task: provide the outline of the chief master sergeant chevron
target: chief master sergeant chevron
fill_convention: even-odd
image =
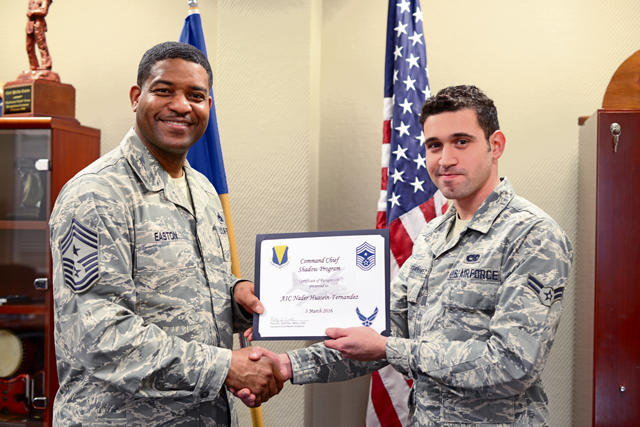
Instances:
[[[50,222],[54,273],[55,343],[60,387],[54,402],[54,426],[74,426],[238,426],[230,390],[248,389],[257,396],[257,406],[282,389],[282,376],[273,362],[266,358],[252,362],[248,357],[250,349],[232,351],[232,333],[251,326],[251,313],[264,311],[253,291],[253,283],[236,279],[231,272],[227,231],[218,195],[204,176],[190,168],[186,160],[187,150],[200,138],[208,125],[212,71],[206,58],[196,47],[168,41],[146,51],[139,66],[137,82],[130,90],[131,105],[136,115],[136,127],[129,131],[118,148],[93,163],[66,184],[57,201]]]
[[[506,138],[499,128],[496,108],[492,100],[474,86],[448,87],[427,100],[422,109],[420,120],[424,127],[427,167],[432,180],[453,205],[446,214],[427,224],[414,244],[412,256],[405,262],[391,286],[392,337],[377,335],[372,328],[330,328],[326,332],[331,339],[313,346],[279,355],[255,347],[251,357],[266,355],[277,361],[285,378],[297,383],[340,381],[370,372],[388,363],[407,377],[414,380],[409,399],[409,426],[549,426],[547,399],[540,377],[554,340],[563,307],[563,299],[573,255],[571,244],[563,231],[548,215],[526,200],[517,196],[508,180],[498,176],[498,160],[504,152]]]

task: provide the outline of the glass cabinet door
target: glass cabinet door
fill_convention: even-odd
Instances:
[[[33,280],[47,277],[48,244],[47,229],[50,202],[50,173],[51,129],[38,129],[32,130],[20,129],[18,130],[0,130],[0,298],[11,297],[14,301],[18,299],[27,303],[44,302],[44,293],[35,289]]]

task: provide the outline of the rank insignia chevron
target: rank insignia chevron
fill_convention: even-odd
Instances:
[[[98,254],[98,233],[81,224],[73,218],[70,228],[61,241],[60,248],[62,255],[63,272],[66,285],[74,292],[78,293],[84,291],[96,283],[99,277]]]
[[[563,286],[555,288],[545,286],[539,281],[529,274],[527,281],[527,285],[537,294],[540,300],[545,306],[550,307],[556,302],[562,300],[565,287]]]

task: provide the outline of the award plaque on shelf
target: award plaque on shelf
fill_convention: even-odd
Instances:
[[[68,119],[77,122],[75,118],[75,88],[68,84],[61,83],[59,75],[52,71],[52,60],[47,43],[46,37],[47,25],[45,20],[52,2],[51,0],[39,0],[28,3],[26,34],[26,48],[29,61],[29,69],[22,72],[15,81],[6,83],[3,88],[2,115],[6,117],[55,117]],[[40,53],[40,62],[36,54],[36,46]]]
[[[75,88],[71,85],[49,80],[26,77],[5,84],[4,88],[3,117],[57,117],[75,120]]]
[[[100,156],[100,130],[80,125],[75,116],[75,89],[71,85],[62,83],[58,74],[52,71],[52,63],[45,37],[46,26],[45,18],[52,0],[28,0],[27,51],[30,68],[19,74],[17,79],[3,86],[2,116],[0,122],[0,252],[0,331],[5,330],[4,341],[0,340],[0,397],[0,426],[52,427],[53,402],[58,386],[55,355],[52,281],[52,263],[50,254],[48,221],[58,194],[66,182]],[[11,364],[6,350],[11,343],[17,348]]]

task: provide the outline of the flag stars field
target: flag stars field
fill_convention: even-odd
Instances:
[[[387,41],[385,60],[384,111],[384,127],[381,165],[382,181],[377,217],[376,228],[390,228],[391,276],[395,274],[411,253],[414,240],[425,224],[447,208],[446,200],[431,181],[426,168],[426,158],[425,136],[419,121],[419,113],[427,97],[431,95],[429,84],[423,14],[420,7],[420,0],[388,0]],[[367,427],[398,426],[408,425],[409,410],[407,406],[410,385],[401,374],[389,366],[372,374],[371,389],[366,422]]]
[[[424,17],[418,0],[390,0],[389,8],[388,33],[391,37],[387,49],[387,64],[388,74],[385,86],[385,94],[391,105],[391,117],[385,126],[389,126],[392,130],[388,137],[389,149],[386,156],[391,156],[390,161],[386,161],[386,192],[379,202],[387,206],[386,225],[412,208],[426,202],[436,190],[429,178],[426,168],[425,136],[418,119],[421,107],[430,92],[423,26]],[[389,194],[395,195],[390,198]]]

